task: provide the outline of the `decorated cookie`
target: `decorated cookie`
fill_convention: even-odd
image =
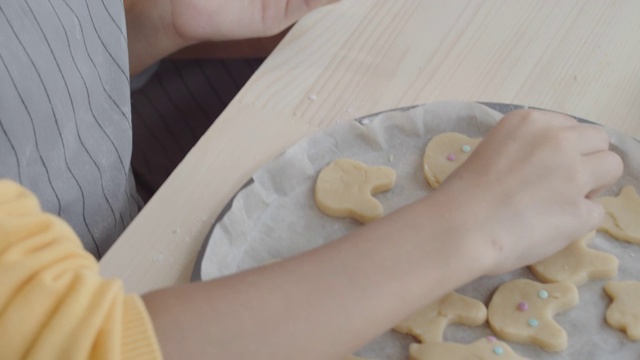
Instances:
[[[410,345],[410,360],[441,360],[445,359],[466,360],[527,360],[516,354],[506,343],[499,341],[494,337],[487,337],[470,344],[446,343],[437,343],[414,344]]]
[[[423,342],[439,342],[443,341],[443,334],[447,325],[454,323],[470,326],[478,326],[484,323],[487,317],[487,311],[483,303],[477,300],[452,292],[442,298],[434,303],[426,306],[393,328],[398,332],[411,335]]]
[[[378,166],[369,167],[362,163],[351,159],[337,159],[322,169],[317,179],[315,187],[315,201],[318,208],[327,215],[337,217],[349,217],[365,223],[378,219],[383,215],[383,206],[371,195],[391,189],[395,185],[396,174],[394,170],[388,167]]]
[[[640,339],[640,282],[632,281],[613,281],[605,284],[604,289],[607,295],[613,300],[606,313],[606,321],[612,327],[626,332],[629,339],[636,341]]]
[[[588,248],[587,246],[595,236],[595,232],[590,232],[589,234],[571,244],[564,249],[553,256],[535,264],[529,267],[536,277],[543,282],[569,282],[579,286],[590,280],[614,278],[616,276],[618,267],[618,259],[614,256],[610,254]]]
[[[564,329],[553,320],[555,314],[573,307],[578,304],[579,296],[575,285],[565,282],[550,284],[543,284],[526,279],[518,279],[502,284],[493,296],[488,308],[488,320],[491,328],[500,338],[510,341],[521,343],[533,343],[550,352],[559,352],[568,346],[567,335]]]
[[[423,169],[425,178],[434,189],[441,185],[448,176],[459,166],[464,162],[475,149],[482,139],[472,139],[459,133],[452,132],[448,132],[433,137],[427,145],[423,159]]]
[[[599,200],[605,208],[606,215],[604,220],[598,229],[607,233],[616,239],[633,243],[640,244],[640,198],[633,186],[625,186],[617,197],[601,197]]]

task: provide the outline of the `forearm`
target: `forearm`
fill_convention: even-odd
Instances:
[[[386,330],[423,305],[472,280],[483,273],[483,261],[471,258],[478,255],[461,218],[455,224],[442,214],[454,214],[451,203],[442,195],[407,207],[328,245],[302,255],[251,271],[206,283],[189,285],[178,290],[165,290],[147,295],[144,299],[151,314],[166,358],[230,358],[297,359],[302,358],[323,360],[340,358]],[[194,335],[183,339],[175,336],[190,331]]]

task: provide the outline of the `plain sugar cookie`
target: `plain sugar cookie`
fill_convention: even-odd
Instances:
[[[427,181],[434,189],[441,185],[447,177],[465,161],[475,149],[482,139],[479,138],[475,139],[470,138],[462,134],[454,132],[448,132],[433,137],[429,142],[426,147],[423,159],[423,166],[424,176]]]
[[[595,236],[595,232],[591,232],[582,238],[572,243],[564,249],[552,256],[542,261],[530,266],[530,270],[540,281],[549,283],[554,282],[570,282],[579,286],[591,280],[602,279],[609,279],[616,276],[619,262],[617,258],[610,254],[588,248],[588,244],[592,241]]]
[[[631,243],[640,244],[640,199],[634,187],[629,185],[624,187],[617,197],[601,197],[599,200],[605,210],[605,219],[598,229],[607,233],[618,240],[626,241]]]
[[[490,336],[470,344],[446,343],[436,343],[414,344],[410,345],[410,359],[413,360],[493,360],[528,360],[516,354],[506,343],[499,341],[494,337]]]
[[[491,328],[500,338],[510,341],[527,344],[533,343],[550,352],[558,352],[565,349],[568,345],[567,334],[565,330],[553,320],[555,314],[576,306],[579,300],[579,296],[576,286],[566,282],[550,284],[543,284],[526,279],[518,279],[502,284],[493,296],[488,308],[488,320]]]
[[[475,299],[452,292],[437,301],[424,307],[393,328],[398,332],[411,335],[423,342],[442,342],[445,328],[450,324],[454,323],[469,326],[478,326],[483,324],[487,318],[487,310],[483,303]]]
[[[337,217],[349,217],[364,223],[370,222],[379,218],[383,215],[383,206],[371,195],[389,190],[395,185],[396,173],[392,168],[381,166],[368,166],[358,161],[350,159],[339,159],[334,161],[320,171],[315,186],[315,203],[320,210],[327,215]]]
[[[613,300],[606,313],[606,320],[609,325],[614,328],[626,332],[629,339],[636,341],[640,340],[640,282],[632,281],[614,281],[605,283],[604,290],[609,297]]]

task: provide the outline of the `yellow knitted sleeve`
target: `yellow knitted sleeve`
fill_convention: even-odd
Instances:
[[[102,279],[98,272],[98,265],[94,258],[84,250],[77,236],[65,222],[54,216],[43,213],[35,196],[16,183],[6,180],[0,180],[0,359],[160,359],[161,355],[151,321],[142,301],[138,296],[125,294],[120,281]]]

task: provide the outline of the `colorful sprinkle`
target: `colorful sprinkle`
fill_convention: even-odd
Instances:
[[[547,291],[545,290],[540,290],[538,293],[538,297],[542,299],[547,299],[549,295]]]
[[[498,339],[494,336],[487,336],[486,339],[490,342],[496,342],[497,340]]]
[[[533,318],[529,320],[528,323],[531,327],[537,327],[539,324],[538,320],[534,318]]]
[[[447,159],[447,160],[451,161],[455,161],[456,159],[456,158],[455,154],[452,153],[448,154]]]
[[[521,311],[527,311],[528,309],[528,304],[526,302],[522,301],[520,303],[519,301],[517,308]]]
[[[465,153],[467,153],[471,151],[471,147],[469,145],[466,145],[462,146],[462,151]]]
[[[498,355],[500,355],[504,354],[504,349],[500,346],[496,346],[493,348],[493,352]]]

